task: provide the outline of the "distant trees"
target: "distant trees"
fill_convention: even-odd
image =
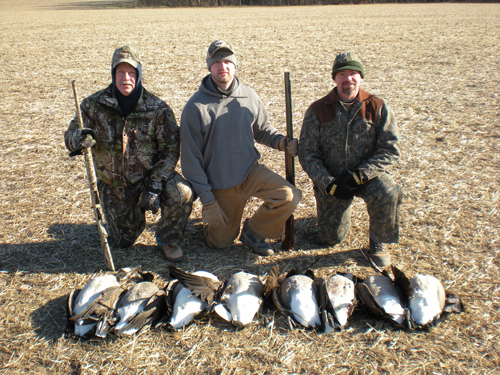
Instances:
[[[137,0],[138,5],[149,6],[185,7],[199,7],[244,6],[285,6],[308,5],[329,5],[352,4],[366,4],[389,3],[427,3],[442,2],[444,1],[430,0]],[[500,0],[477,0],[473,1],[465,0],[453,0],[453,2],[487,2],[491,3],[500,1]]]

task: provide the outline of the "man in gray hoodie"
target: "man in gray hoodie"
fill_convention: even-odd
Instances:
[[[235,74],[237,63],[233,47],[224,41],[217,40],[209,45],[206,62],[210,74],[203,78],[198,91],[189,99],[183,110],[180,123],[182,172],[203,204],[202,214],[204,227],[204,235],[209,246],[220,248],[230,246],[239,234],[241,221],[245,206],[250,196],[262,199],[263,203],[251,218],[246,220],[241,231],[240,240],[257,254],[263,256],[274,255],[273,248],[266,242],[266,238],[275,238],[281,235],[284,224],[293,212],[301,199],[301,192],[282,177],[259,163],[260,154],[255,147],[255,142],[283,151],[287,150],[295,157],[297,153],[298,141],[296,137],[288,142],[269,122],[268,113],[263,103],[253,89],[241,84]]]

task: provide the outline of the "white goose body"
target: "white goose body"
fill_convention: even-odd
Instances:
[[[228,281],[225,290],[221,298],[221,302],[216,305],[214,309],[219,316],[237,326],[242,327],[251,323],[260,309],[263,299],[263,285],[259,277],[250,273],[242,272],[238,272],[231,277]]]
[[[77,297],[73,307],[73,315],[77,315],[81,312],[93,301],[98,297],[101,292],[110,287],[119,287],[120,285],[118,281],[114,275],[102,275],[94,278],[87,283],[80,292]],[[83,336],[95,328],[97,324],[97,320],[93,323],[89,324],[85,324],[85,319],[78,319],[73,323],[75,324],[74,331],[76,335]]]
[[[330,277],[327,281],[326,286],[328,295],[337,318],[341,326],[344,326],[351,314],[355,301],[355,286],[353,281],[349,278],[339,274],[337,274]]]
[[[193,295],[191,291],[179,283],[174,290],[175,300],[173,306],[170,324],[173,329],[181,329],[191,323],[197,315],[208,308],[208,303]],[[197,271],[192,274],[207,277],[213,279],[214,281],[218,281],[217,276],[205,271]]]
[[[315,289],[313,283],[315,282],[310,277],[303,275],[294,275],[285,279],[280,287],[279,296],[281,304],[292,313],[293,317],[298,323],[307,328],[320,326],[321,322]]]
[[[387,314],[391,316],[393,320],[399,324],[403,324],[405,320],[404,310],[401,299],[400,293],[393,283],[393,282],[389,277],[380,275],[370,276],[362,283],[367,285],[371,291],[376,302]]]
[[[431,322],[442,313],[445,304],[446,296],[445,290],[441,282],[433,276],[420,274],[418,274],[410,279],[410,287],[411,293],[409,299],[409,307],[412,318],[419,325],[424,325]]]

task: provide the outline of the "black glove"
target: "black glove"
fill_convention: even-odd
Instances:
[[[143,191],[141,198],[140,207],[144,209],[144,210],[148,210],[152,211],[153,215],[157,213],[160,207],[160,195],[151,191],[145,191],[144,193]]]
[[[353,170],[355,171],[350,172],[348,177],[345,182],[347,185],[351,187],[356,189],[367,182],[368,180],[369,179],[365,178],[361,171],[357,170]]]
[[[70,156],[81,155],[83,149],[91,147],[97,142],[95,140],[96,136],[94,130],[87,128],[82,129],[76,129],[68,140],[69,148],[75,150],[69,154]]]
[[[352,199],[359,188],[359,186],[353,187],[346,183],[353,177],[350,172],[344,171],[339,177],[335,179],[327,186],[326,191],[327,194],[332,195],[339,199],[346,200]]]
[[[142,209],[152,211],[153,214],[156,214],[160,208],[161,198],[160,200],[161,184],[157,182],[153,182],[146,185],[146,188],[141,195],[140,204],[139,204]]]

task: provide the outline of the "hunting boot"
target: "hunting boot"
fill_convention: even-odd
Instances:
[[[171,245],[164,243],[156,234],[156,239],[158,246],[163,252],[167,260],[173,262],[178,262],[182,260],[183,256],[183,252],[181,248],[177,245]]]
[[[249,227],[248,223],[248,219],[246,219],[240,236],[240,241],[248,247],[255,253],[261,256],[269,256],[275,254],[272,248],[265,240],[265,239],[256,233]]]
[[[391,264],[390,254],[389,252],[383,243],[380,243],[370,238],[369,245],[369,255],[375,264],[381,268],[385,268],[387,266]]]

